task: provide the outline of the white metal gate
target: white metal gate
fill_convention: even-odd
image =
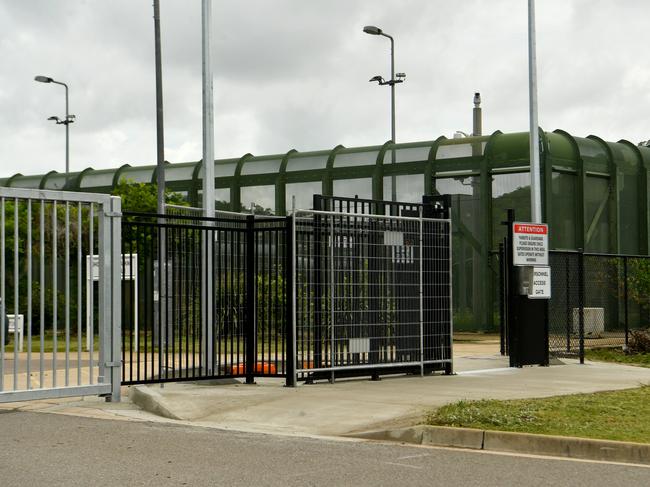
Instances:
[[[0,188],[0,333],[0,403],[45,398],[90,395],[106,396],[109,400],[120,401],[121,284],[120,280],[121,198],[107,195],[58,191]],[[97,260],[96,279],[87,279],[88,265]],[[13,327],[8,326],[7,315],[13,315]]]

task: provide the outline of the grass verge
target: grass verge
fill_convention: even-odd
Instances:
[[[650,354],[637,353],[631,354],[627,354],[618,348],[602,348],[598,349],[589,349],[585,350],[585,356],[586,360],[611,362],[650,367]]]
[[[639,388],[608,392],[562,396],[538,399],[500,401],[496,400],[462,401],[441,407],[427,416],[426,425],[465,427],[481,429],[579,437],[650,443],[650,386],[644,386]]]

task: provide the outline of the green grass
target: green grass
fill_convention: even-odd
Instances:
[[[620,363],[640,366],[645,367],[650,367],[650,354],[644,354],[640,353],[632,354],[627,354],[619,348],[601,348],[599,349],[589,349],[585,350],[585,358],[588,360]]]
[[[539,399],[500,401],[496,400],[462,401],[441,407],[428,415],[425,424],[542,434],[569,436],[650,443],[650,385],[638,388],[619,391],[561,396]]]

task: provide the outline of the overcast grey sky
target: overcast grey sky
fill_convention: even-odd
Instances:
[[[405,83],[397,86],[397,140],[403,142],[435,139],[440,135],[451,137],[456,130],[470,131],[473,92],[483,93],[484,131],[525,131],[528,127],[527,47],[527,0],[213,0],[215,135],[215,158],[238,157],[248,152],[258,155],[298,150],[330,149],[340,143],[348,147],[379,144],[390,138],[389,88],[367,83],[376,74],[389,78],[389,40],[362,33],[363,25],[376,24],[396,38],[396,70],[408,73]],[[155,163],[155,95],[152,0],[0,0],[0,176],[40,173],[64,169],[64,129],[45,119],[65,113],[63,87],[33,82],[35,74],[50,76],[70,84],[70,110],[78,119],[71,127],[71,170]],[[646,50],[650,40],[648,0],[537,0],[539,95],[539,124],[546,130],[561,128],[581,137],[593,133],[607,140],[627,139],[636,142],[650,138],[646,115],[650,106],[650,64]],[[161,0],[166,159],[174,163],[201,159],[201,43],[200,0]]]

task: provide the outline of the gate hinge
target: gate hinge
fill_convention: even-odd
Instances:
[[[123,216],[122,212],[118,212],[108,211],[104,213],[104,216],[109,217],[121,217]]]
[[[122,363],[121,361],[116,361],[112,362],[105,362],[104,366],[107,367],[119,367],[123,364]]]

